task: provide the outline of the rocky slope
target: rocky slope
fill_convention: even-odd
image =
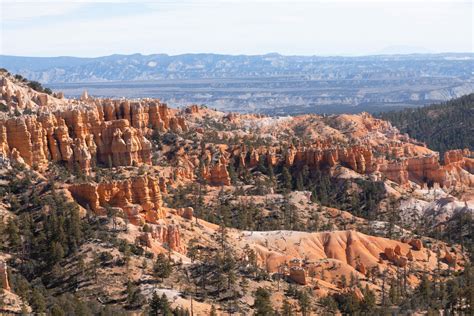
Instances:
[[[386,297],[396,290],[402,298],[391,297],[391,304],[403,307],[402,300],[408,300],[427,279],[450,282],[469,269],[474,188],[474,154],[468,149],[447,150],[442,159],[422,143],[402,134],[389,123],[364,113],[359,115],[276,117],[225,113],[194,105],[177,111],[156,99],[127,100],[94,98],[84,93],[80,99],[66,99],[60,93],[48,94],[36,91],[7,73],[2,73],[1,84],[0,140],[2,235],[2,286],[9,297],[7,311],[19,311],[21,304],[36,312],[49,311],[67,300],[88,303],[91,313],[113,308],[115,313],[146,311],[154,291],[167,296],[174,308],[192,308],[197,315],[207,315],[213,305],[222,313],[250,314],[255,310],[253,293],[260,286],[273,291],[272,304],[279,309],[286,300],[302,308],[300,296],[287,294],[296,286],[301,293],[309,293],[312,311],[317,314],[327,312],[331,304],[321,304],[326,299],[340,301],[341,297],[355,295],[363,305],[373,293],[375,300],[372,312],[387,304]],[[171,265],[172,274],[163,274],[167,263]]]

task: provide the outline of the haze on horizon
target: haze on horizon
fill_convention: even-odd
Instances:
[[[473,6],[471,1],[460,0],[448,1],[436,0],[396,1],[320,0],[316,1],[304,0],[295,1],[281,0],[274,1],[264,0],[211,0],[203,1],[189,0],[167,1],[75,1],[54,0],[50,1],[23,1],[1,0],[0,54],[24,56],[68,56],[93,57],[114,54],[144,54],[165,53],[173,55],[187,53],[258,54],[275,52],[286,55],[360,55],[390,53],[416,53],[473,52]]]

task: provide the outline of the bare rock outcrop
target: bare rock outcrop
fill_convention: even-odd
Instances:
[[[227,167],[228,163],[224,157],[222,157],[219,161],[219,162],[209,167],[209,171],[206,176],[206,177],[208,181],[211,185],[230,185],[230,176],[228,172]]]
[[[305,269],[301,267],[291,267],[289,271],[289,278],[294,282],[301,285],[306,285],[307,283],[307,273]]]
[[[151,227],[151,231],[145,232],[138,236],[136,240],[146,247],[152,248],[156,245],[155,242],[161,245],[165,245],[169,250],[178,252],[183,253],[185,252],[185,246],[181,242],[181,236],[178,224],[171,223],[169,224],[164,224],[160,223],[160,224]]]
[[[185,208],[180,208],[176,209],[176,214],[186,219],[191,220],[193,219],[194,209],[191,207],[183,207]]]
[[[181,242],[181,238],[180,234],[179,225],[171,223],[166,225],[159,225],[154,233],[152,233],[153,238],[159,239],[158,240],[163,243],[166,243],[169,248],[174,251],[180,252],[184,252],[185,248]]]
[[[106,207],[116,207],[122,209],[132,223],[139,224],[145,221],[151,223],[155,223],[166,216],[164,208],[162,206],[162,198],[159,184],[159,180],[149,176],[137,176],[127,180],[96,183],[88,183],[74,184],[69,186],[69,190],[78,203],[84,207],[88,207],[93,211],[99,214],[105,215],[107,211]]]
[[[384,249],[384,254],[387,258],[390,261],[394,264],[400,267],[405,267],[407,263],[407,259],[396,253],[396,251],[392,248],[388,247]]]
[[[4,261],[0,261],[0,280],[2,289],[9,291],[11,290],[8,278],[8,274],[7,267],[6,263]]]
[[[419,251],[423,249],[423,244],[421,240],[419,239],[412,239],[407,243],[410,243],[408,244],[414,248],[412,249]]]
[[[126,100],[94,99],[87,95],[83,96],[80,101],[50,97],[25,87],[19,86],[3,77],[1,88],[2,96],[1,100],[14,107],[23,106],[26,99],[30,102],[32,108],[40,107],[36,115],[8,116],[0,117],[0,155],[11,158],[14,149],[27,165],[45,169],[50,161],[63,162],[71,168],[77,166],[87,174],[93,166],[98,163],[106,167],[151,164],[151,143],[147,138],[155,130],[162,132],[169,131],[178,132],[187,131],[188,127],[183,117],[178,117],[167,106],[156,100],[144,100],[133,102]]]

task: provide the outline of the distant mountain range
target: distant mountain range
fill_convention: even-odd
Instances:
[[[253,56],[243,55],[190,54],[172,56],[161,54],[147,55],[136,54],[132,55],[115,55],[93,58],[61,57],[32,57],[0,56],[0,65],[10,71],[44,83],[119,81],[173,79],[231,78],[257,77],[292,76],[304,77],[311,80],[354,79],[368,80],[394,79],[420,77],[452,77],[467,79],[472,77],[474,54],[433,54],[387,55],[352,57],[285,56],[277,54],[257,55]]]
[[[451,99],[474,91],[474,53],[449,53],[441,54],[385,55],[354,57],[286,56],[271,54],[250,56],[246,55],[190,54],[171,56],[163,54],[147,55],[115,55],[93,58],[61,57],[32,57],[0,56],[0,66],[55,89],[63,90],[68,96],[77,96],[85,89],[95,96],[159,97],[173,105],[193,103],[205,104],[224,110],[250,111],[280,113],[329,112],[336,109],[358,106],[356,112],[364,107],[395,106],[413,106]]]

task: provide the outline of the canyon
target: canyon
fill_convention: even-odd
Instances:
[[[470,236],[455,226],[458,216],[474,214],[474,152],[467,148],[447,150],[442,156],[406,134],[402,134],[392,125],[367,113],[334,115],[267,116],[260,114],[227,113],[194,104],[181,109],[174,109],[158,99],[117,99],[92,97],[86,92],[76,99],[68,99],[59,91],[50,94],[32,89],[27,83],[3,71],[0,82],[0,164],[2,168],[2,220],[8,225],[10,219],[22,219],[21,207],[30,208],[38,223],[54,208],[52,202],[59,195],[76,208],[81,220],[103,224],[103,235],[110,234],[120,241],[116,244],[100,235],[83,242],[70,256],[81,254],[86,262],[95,262],[91,251],[102,254],[105,261],[96,277],[114,284],[102,290],[93,282],[78,283],[77,291],[83,298],[92,299],[100,293],[115,305],[126,306],[122,294],[124,282],[134,282],[150,299],[153,271],[146,263],[161,253],[172,262],[176,272],[159,290],[163,293],[170,289],[180,292],[173,300],[174,306],[190,307],[185,297],[185,279],[197,274],[217,256],[232,253],[241,268],[235,272],[255,290],[262,283],[278,292],[273,301],[281,306],[280,282],[277,291],[275,278],[308,290],[315,299],[351,293],[364,300],[361,288],[366,287],[375,292],[378,302],[386,293],[386,278],[401,281],[401,269],[406,291],[415,289],[427,276],[449,281],[453,274],[461,274],[470,263],[464,240]],[[20,269],[13,252],[1,256],[0,274],[4,291],[14,296],[17,286],[10,285],[7,268],[19,275]],[[214,292],[210,298],[202,298],[197,306],[201,314],[208,313],[217,300]],[[252,298],[243,293],[240,303],[249,313],[252,309]],[[441,238],[442,232],[451,229],[457,232],[456,239]],[[18,311],[18,297],[14,298],[11,311]],[[345,284],[347,280],[358,280],[359,286]],[[44,198],[46,202],[35,206],[33,201]],[[120,263],[113,268],[108,256]],[[431,219],[420,227],[420,218]],[[206,277],[202,276],[194,281],[198,285]],[[31,183],[20,190],[22,181]],[[57,261],[65,268],[71,263]],[[258,272],[245,272],[250,267]]]

